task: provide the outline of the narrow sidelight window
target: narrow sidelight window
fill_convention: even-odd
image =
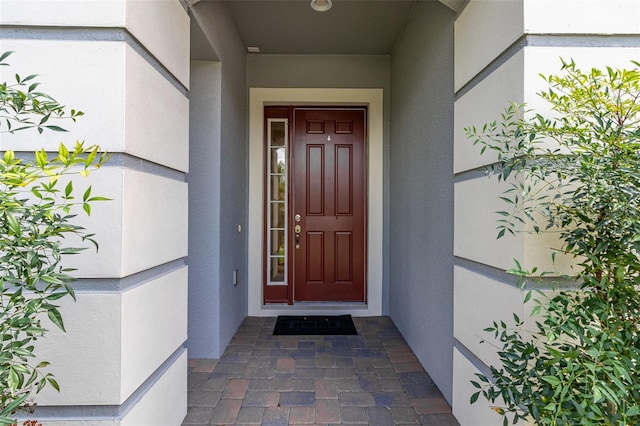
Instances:
[[[267,216],[266,220],[267,228],[267,286],[287,285],[287,235],[288,181],[287,176],[288,170],[288,120],[281,118],[268,118],[267,123],[267,186],[266,208]]]

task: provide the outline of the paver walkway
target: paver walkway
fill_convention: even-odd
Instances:
[[[421,365],[389,317],[353,318],[359,334],[355,336],[272,336],[276,318],[247,317],[220,360],[189,360],[188,393],[188,413],[182,425],[219,425],[242,424],[282,425],[305,424],[362,424],[379,425],[412,424],[453,426],[459,424],[452,415],[450,407]]]

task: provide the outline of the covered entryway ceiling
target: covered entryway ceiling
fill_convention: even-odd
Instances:
[[[241,37],[246,47],[257,47],[264,54],[390,54],[396,39],[402,31],[416,4],[417,0],[333,0],[333,7],[327,12],[317,12],[311,9],[309,0],[225,0]],[[454,10],[460,10],[467,0],[439,0],[444,4]],[[189,4],[201,3],[198,7],[206,7],[206,4],[222,0],[192,0]]]

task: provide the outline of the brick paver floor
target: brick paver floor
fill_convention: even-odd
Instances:
[[[182,426],[202,425],[259,424],[266,425],[323,424],[418,425],[449,426],[458,425],[447,402],[415,356],[389,317],[353,318],[359,334],[352,336],[272,336],[276,318],[247,317],[220,360],[200,359],[189,359],[188,394],[188,412]]]

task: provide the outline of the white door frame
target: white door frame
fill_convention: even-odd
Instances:
[[[300,315],[327,312],[334,314],[350,314],[354,316],[377,316],[382,315],[383,244],[383,89],[324,89],[272,88],[249,88],[249,175],[248,250],[248,316]],[[264,167],[264,105],[295,105],[368,106],[367,195],[367,303],[309,303],[289,305],[281,304],[263,305],[263,261]]]

